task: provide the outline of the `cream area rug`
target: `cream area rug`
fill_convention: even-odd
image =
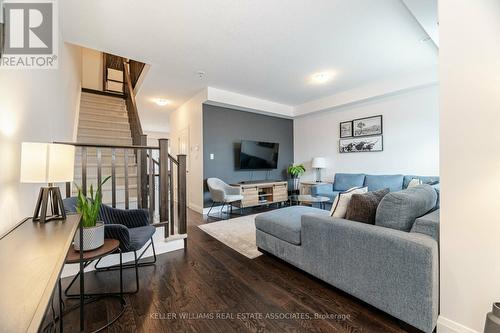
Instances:
[[[211,223],[200,225],[198,227],[211,236],[248,258],[253,259],[263,254],[258,251],[256,244],[256,238],[255,217],[259,214],[254,214]]]

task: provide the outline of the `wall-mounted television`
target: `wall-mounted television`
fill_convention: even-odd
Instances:
[[[257,141],[243,140],[241,144],[239,159],[239,169],[246,170],[257,170],[262,169],[266,170],[273,169],[277,169],[279,147],[279,143],[274,143]]]

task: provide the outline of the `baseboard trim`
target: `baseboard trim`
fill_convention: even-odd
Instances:
[[[201,214],[203,214],[204,211],[202,207],[190,202],[188,205],[189,208]]]
[[[451,320],[442,316],[439,316],[437,322],[437,333],[480,333],[461,324]]]

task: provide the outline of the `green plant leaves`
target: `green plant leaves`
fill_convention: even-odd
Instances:
[[[293,177],[298,177],[302,175],[306,170],[304,166],[301,164],[297,165],[290,165],[287,170],[289,174]]]
[[[82,217],[82,227],[87,228],[93,227],[96,225],[99,215],[100,209],[102,202],[102,187],[112,176],[108,176],[99,184],[97,189],[94,194],[94,189],[92,183],[90,186],[90,198],[86,197],[83,193],[82,188],[75,184],[78,190],[77,203],[77,211]]]

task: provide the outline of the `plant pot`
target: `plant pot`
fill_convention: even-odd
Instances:
[[[83,228],[83,251],[88,251],[93,250],[98,248],[104,244],[104,222],[97,222],[95,227]],[[75,235],[74,240],[74,249],[79,252],[80,248],[80,231],[78,230]]]
[[[301,180],[297,177],[293,178],[289,178],[288,182],[288,186],[289,192],[293,194],[297,194],[299,190],[300,181]]]

